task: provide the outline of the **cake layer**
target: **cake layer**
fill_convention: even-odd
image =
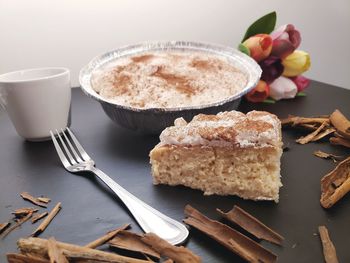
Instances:
[[[278,202],[279,194],[279,189],[282,185],[280,179],[280,158],[282,151],[279,147],[249,148],[236,148],[204,146],[194,146],[165,145],[158,146],[150,152],[152,167],[152,173],[155,184],[182,185],[204,191],[205,195],[217,194],[220,195],[237,195],[245,199],[262,200],[273,200]]]

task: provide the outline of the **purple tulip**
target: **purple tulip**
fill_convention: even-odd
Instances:
[[[301,38],[300,34],[298,30],[296,30],[294,26],[290,24],[288,24],[280,27],[276,30],[271,33],[270,35],[273,41],[273,45],[271,55],[279,57],[283,59],[295,51],[299,46],[301,42]]]
[[[260,67],[261,67],[262,71],[261,79],[268,83],[270,83],[274,81],[276,79],[281,76],[284,70],[284,67],[280,58],[271,56],[267,58],[259,63]]]

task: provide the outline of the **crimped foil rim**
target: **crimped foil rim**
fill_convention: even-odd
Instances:
[[[81,88],[85,94],[102,103],[106,103],[116,107],[117,108],[137,112],[168,112],[168,113],[186,110],[199,110],[205,108],[216,107],[240,98],[254,88],[259,80],[262,72],[260,67],[252,58],[233,48],[221,45],[202,42],[182,41],[149,41],[131,45],[126,45],[93,58],[89,63],[80,70],[79,77]],[[108,99],[104,98],[94,91],[91,85],[91,77],[94,70],[103,66],[107,63],[115,60],[120,57],[128,56],[151,51],[163,51],[161,50],[194,51],[201,51],[227,58],[247,76],[248,80],[244,89],[240,92],[232,96],[218,102],[202,105],[186,107],[160,108],[162,107],[148,108],[137,108],[118,104]]]

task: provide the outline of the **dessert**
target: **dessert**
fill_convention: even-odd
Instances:
[[[195,51],[171,51],[161,52],[160,51],[133,55],[128,57],[122,57],[93,72],[91,83],[93,88],[99,95],[108,100],[120,105],[141,108],[171,108],[201,106],[222,101],[238,93],[244,89],[247,83],[248,78],[243,72],[234,67],[230,61],[222,56]]]
[[[194,117],[192,121],[188,123],[181,118],[175,120],[174,126],[166,128],[160,135],[160,142],[150,153],[150,161],[152,165],[152,173],[154,184],[182,185],[204,191],[205,195],[217,194],[222,195],[237,195],[245,199],[262,200],[273,200],[278,202],[279,196],[279,189],[282,185],[280,178],[280,158],[282,153],[281,126],[279,119],[274,115],[267,112],[252,111],[246,114],[235,111],[223,112],[216,115],[208,115],[200,114]]]

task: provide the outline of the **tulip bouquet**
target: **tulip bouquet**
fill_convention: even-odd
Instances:
[[[310,80],[300,74],[308,70],[310,66],[310,55],[304,51],[297,50],[301,42],[301,37],[299,32],[292,24],[283,25],[275,30],[276,18],[276,12],[272,12],[262,17],[253,23],[248,29],[238,49],[253,58],[260,66],[262,70],[262,74],[257,86],[246,95],[247,100],[253,102],[274,102],[281,99],[290,99],[296,96],[306,96],[302,91],[309,85]]]

